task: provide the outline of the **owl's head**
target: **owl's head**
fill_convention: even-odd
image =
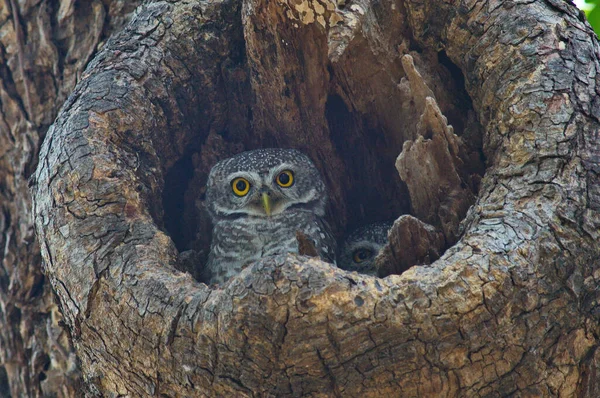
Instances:
[[[311,211],[320,216],[324,215],[327,196],[325,185],[318,170],[307,156],[297,150],[271,148],[273,149],[261,149],[245,152],[219,162],[212,168],[208,178],[206,196],[206,205],[213,220],[229,217],[249,216],[266,217],[278,215],[289,209],[302,209]]]
[[[371,275],[377,275],[377,271],[375,262],[375,258],[388,241],[388,232],[393,223],[389,222],[381,222],[367,225],[357,229],[350,233],[344,241],[339,254],[338,266],[343,269]]]

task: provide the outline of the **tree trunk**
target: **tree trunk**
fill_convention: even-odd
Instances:
[[[125,29],[113,35],[91,62],[45,137],[32,185],[35,225],[47,274],[79,359],[81,374],[92,391],[104,395],[192,395],[487,396],[600,395],[599,309],[600,143],[599,48],[595,35],[574,6],[558,0],[518,2],[414,0],[382,2],[356,0],[348,3],[250,0],[190,1],[156,1],[143,6]],[[465,145],[463,161],[452,160],[457,175],[439,182],[456,186],[481,172],[481,154],[487,165],[476,198],[459,230],[454,215],[436,211],[428,221],[441,229],[450,248],[434,263],[381,279],[345,272],[317,260],[293,255],[268,258],[251,266],[222,287],[210,287],[175,269],[178,250],[193,249],[205,253],[210,237],[206,214],[196,209],[208,171],[215,161],[242,150],[263,146],[297,147],[312,156],[331,190],[330,218],[338,235],[354,224],[422,210],[421,203],[410,203],[419,182],[401,183],[393,164],[408,139],[425,149],[424,124],[417,123],[424,108],[448,119],[437,127],[449,138],[454,130]],[[26,239],[27,207],[4,213],[4,244],[19,246]],[[41,275],[34,258],[13,256],[33,269],[15,281],[36,281],[27,275]],[[403,55],[411,54],[423,84],[412,79]],[[29,379],[16,382],[12,366],[5,366],[15,396]],[[456,206],[439,206],[461,212],[470,199],[467,191]],[[36,135],[28,151],[11,144],[20,155],[35,153]],[[2,284],[18,272],[5,264]],[[20,182],[11,182],[25,199],[23,170]],[[4,323],[14,320],[3,297]],[[3,358],[26,352],[23,343]],[[18,370],[33,359],[14,359]],[[8,206],[25,206],[13,196]],[[46,296],[36,290],[34,304]],[[31,311],[49,316],[36,304]],[[34,107],[24,100],[23,113]],[[410,163],[397,163],[410,173]],[[22,90],[21,98],[35,98]]]
[[[44,1],[30,2],[3,0],[0,4],[0,249],[0,368],[0,397],[75,396],[81,392],[81,374],[67,332],[61,327],[62,317],[53,297],[51,287],[42,272],[40,250],[34,234],[31,200],[27,182],[37,163],[38,151],[43,137],[92,56],[114,30],[120,30],[139,1],[108,0],[100,1]]]

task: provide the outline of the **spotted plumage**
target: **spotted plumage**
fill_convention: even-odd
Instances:
[[[338,266],[343,269],[351,271],[355,271],[370,275],[377,275],[377,270],[375,262],[375,258],[388,241],[388,231],[392,226],[393,222],[382,222],[364,226],[355,230],[349,234],[342,244],[338,259]]]
[[[299,151],[290,149],[261,149],[242,153],[219,162],[212,168],[208,179],[205,203],[213,223],[213,236],[204,279],[210,283],[222,283],[238,273],[248,264],[266,256],[298,251],[297,231],[301,232],[312,240],[321,258],[326,261],[334,262],[336,245],[324,217],[327,197],[326,188],[319,172],[309,158]]]

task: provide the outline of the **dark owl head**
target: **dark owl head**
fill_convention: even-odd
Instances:
[[[371,275],[377,275],[377,270],[375,266],[375,258],[388,241],[388,231],[392,226],[393,222],[384,222],[380,223],[376,223],[364,226],[355,230],[348,235],[341,246],[338,262],[338,266],[343,269]]]
[[[327,197],[325,185],[318,170],[307,156],[296,149],[261,149],[245,152],[219,162],[212,168],[208,178],[205,204],[214,222],[223,218],[244,216],[263,217],[276,216],[291,209],[303,209],[311,211],[320,216],[324,215]]]

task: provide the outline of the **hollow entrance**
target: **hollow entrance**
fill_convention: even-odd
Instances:
[[[460,71],[443,51],[435,52],[405,47],[397,54],[374,53],[367,40],[358,37],[335,63],[309,57],[323,56],[316,48],[301,54],[288,54],[279,59],[236,58],[235,65],[229,65],[220,82],[226,114],[207,131],[200,122],[200,127],[189,126],[199,149],[178,159],[167,172],[163,197],[164,225],[180,251],[191,250],[199,253],[194,262],[204,261],[209,250],[212,226],[203,205],[206,181],[211,168],[217,161],[247,150],[268,147],[297,148],[311,157],[323,175],[330,192],[327,218],[339,242],[353,229],[370,223],[396,220],[401,214],[411,214],[436,228],[441,235],[441,251],[454,244],[459,236],[458,223],[476,196],[479,181],[484,171],[484,158],[482,148],[482,127],[477,120]],[[409,178],[412,189],[401,179],[395,163],[406,142],[429,141],[442,130],[462,138],[440,145],[448,147],[450,165],[437,165],[437,173],[442,175],[441,182],[433,182],[429,193],[427,174],[421,176],[420,187],[415,188],[415,177]],[[420,195],[438,198],[425,208],[413,200]],[[296,64],[285,63],[287,57],[295,57]],[[416,157],[415,171],[423,166]],[[426,163],[441,156],[432,152],[431,157]],[[265,72],[256,75],[248,70]],[[446,179],[446,166],[451,169]]]

